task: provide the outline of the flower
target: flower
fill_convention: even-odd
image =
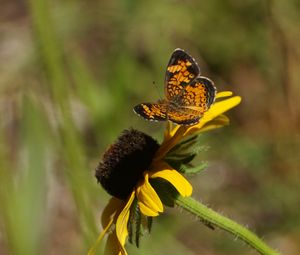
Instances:
[[[168,122],[163,141],[160,146],[153,138],[139,131],[133,129],[124,131],[115,144],[112,145],[105,153],[102,161],[96,169],[96,177],[109,194],[113,196],[103,211],[101,221],[103,228],[102,232],[95,243],[88,252],[88,255],[95,254],[96,248],[105,235],[108,235],[106,246],[106,250],[109,254],[126,255],[125,245],[128,235],[131,240],[132,230],[132,222],[141,222],[140,217],[145,217],[149,220],[163,212],[163,201],[167,206],[159,190],[155,184],[155,180],[162,181],[163,185],[171,185],[178,195],[185,197],[192,195],[192,186],[181,174],[167,163],[165,158],[172,149],[182,140],[191,135],[220,127],[229,124],[229,119],[223,113],[234,107],[240,103],[241,98],[236,96],[214,103],[197,124],[193,126],[177,126],[173,128],[171,123]],[[230,92],[222,92],[217,94],[217,98],[229,97],[233,94]],[[136,243],[138,246],[138,235]]]
[[[109,193],[113,196],[103,212],[102,217],[102,221],[103,231],[97,240],[96,244],[101,240],[106,233],[109,233],[107,244],[107,248],[111,254],[127,254],[124,247],[128,234],[128,224],[131,212],[135,201],[141,214],[148,217],[154,217],[159,215],[163,210],[163,205],[160,198],[150,182],[151,179],[162,179],[168,182],[183,196],[190,196],[192,192],[192,187],[186,179],[178,172],[163,161],[158,161],[154,167],[151,162],[155,159],[155,154],[160,147],[155,140],[149,136],[137,130],[132,129],[130,130],[125,130],[119,138],[105,153],[102,161],[96,169],[96,176],[98,180],[106,190]],[[96,245],[89,250],[89,254],[94,254]],[[115,226],[111,233],[108,231]]]

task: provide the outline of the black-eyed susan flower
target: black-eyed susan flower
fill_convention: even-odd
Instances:
[[[102,222],[103,230],[96,242],[90,250],[89,255],[95,254],[96,247],[106,234],[108,236],[106,250],[111,254],[126,255],[125,245],[128,238],[132,242],[133,230],[133,225],[135,225],[136,244],[138,245],[139,235],[139,230],[142,224],[150,229],[151,219],[162,213],[164,209],[163,204],[168,205],[172,204],[172,196],[164,196],[164,194],[173,192],[176,196],[187,197],[192,194],[192,187],[188,181],[179,172],[180,169],[174,166],[174,160],[167,160],[176,146],[182,145],[181,141],[188,137],[198,133],[217,128],[229,124],[229,119],[223,113],[234,107],[240,103],[241,98],[237,96],[214,103],[197,124],[193,126],[177,126],[173,128],[169,122],[161,146],[151,137],[139,131],[132,129],[124,131],[118,139],[105,153],[102,161],[96,169],[96,178],[112,197],[102,213]],[[182,163],[186,163],[193,159],[190,154],[177,158],[177,167]],[[217,94],[217,98],[230,97],[232,92],[222,92]],[[142,217],[146,217],[146,224],[143,220]],[[188,147],[191,144],[189,139]]]
[[[137,130],[132,129],[124,131],[118,139],[105,153],[102,161],[96,169],[96,176],[98,180],[102,185],[113,197],[104,210],[102,217],[102,223],[104,230],[98,240],[102,239],[103,235],[109,231],[114,224],[114,230],[109,234],[108,245],[111,254],[127,254],[124,247],[128,234],[128,223],[131,216],[133,205],[136,204],[136,208],[141,215],[151,217],[158,216],[163,210],[163,205],[160,198],[150,183],[150,179],[160,178],[172,184],[177,191],[183,196],[190,196],[192,192],[192,187],[186,179],[179,173],[167,165],[158,165],[154,167],[152,164],[159,146],[157,142],[149,136]],[[93,248],[89,253],[93,255]]]

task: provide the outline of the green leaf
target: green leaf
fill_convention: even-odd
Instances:
[[[149,233],[151,232],[152,228],[153,221],[153,217],[147,217],[147,229]]]
[[[182,164],[187,164],[189,163],[195,158],[196,154],[187,154],[183,156],[178,158],[173,157],[171,158],[165,158],[165,161],[169,164],[174,168],[179,171],[180,168]]]
[[[138,206],[137,207],[135,211],[135,243],[136,247],[139,247],[140,242],[140,238],[142,234],[141,229],[142,216]]]
[[[182,141],[176,145],[171,149],[167,155],[169,154],[173,154],[175,151],[176,153],[180,152],[188,150],[188,149],[193,147],[194,145],[198,143],[198,135],[194,135]]]
[[[170,207],[174,207],[174,200],[179,194],[178,192],[173,185],[172,185],[167,181],[161,178],[154,178],[156,179],[151,179],[150,182],[152,186],[155,190],[160,198],[163,204]]]
[[[193,167],[189,166],[183,164],[181,167],[180,171],[188,175],[198,174],[199,173],[206,169],[208,165],[208,162],[202,162],[198,165]]]
[[[138,206],[137,199],[135,199],[131,207],[130,211],[130,215],[128,223],[128,241],[133,244],[135,243],[136,246],[139,247],[141,232],[141,225],[142,219],[141,221],[142,216],[140,210]]]
[[[199,135],[194,135],[176,145],[166,156],[164,159],[169,165],[178,171],[182,173],[193,174],[197,173],[201,171],[207,167],[207,163],[203,163],[195,167],[191,166],[190,164],[191,162],[196,156],[199,152],[204,151],[208,149],[208,147],[200,144]]]

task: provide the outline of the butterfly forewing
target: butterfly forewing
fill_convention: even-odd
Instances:
[[[134,107],[134,112],[146,119],[154,121],[163,121],[167,120],[167,104],[163,102],[159,102],[161,103],[142,103]]]
[[[188,54],[184,51],[180,49],[176,49],[172,54],[169,62],[167,67],[165,79],[165,93],[166,99],[171,101],[179,95],[187,84],[191,83],[200,73],[200,69],[198,65],[194,59]]]

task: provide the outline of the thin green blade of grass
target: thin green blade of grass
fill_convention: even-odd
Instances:
[[[48,147],[46,145],[49,135],[47,125],[45,125],[45,120],[38,106],[33,103],[29,98],[24,98],[22,118],[21,137],[19,147],[21,147],[21,154],[17,163],[17,169],[6,169],[6,173],[11,182],[5,184],[8,192],[4,198],[4,210],[5,228],[6,236],[11,254],[40,254],[44,236],[46,229],[46,207],[46,155]]]
[[[65,171],[65,177],[73,196],[77,209],[78,215],[78,219],[84,239],[86,240],[84,250],[86,250],[95,237],[97,232],[91,207],[90,193],[92,192],[91,187],[91,181],[93,178],[90,174],[84,149],[82,140],[74,125],[70,108],[70,100],[69,95],[70,83],[67,78],[64,63],[62,42],[60,41],[54,26],[53,18],[51,15],[50,1],[40,0],[30,0],[29,5],[30,15],[32,20],[35,38],[38,46],[40,56],[45,69],[46,76],[48,77],[48,88],[53,100],[54,108],[57,115],[61,117],[61,121],[59,131],[56,142],[57,152],[66,166],[61,169]]]

